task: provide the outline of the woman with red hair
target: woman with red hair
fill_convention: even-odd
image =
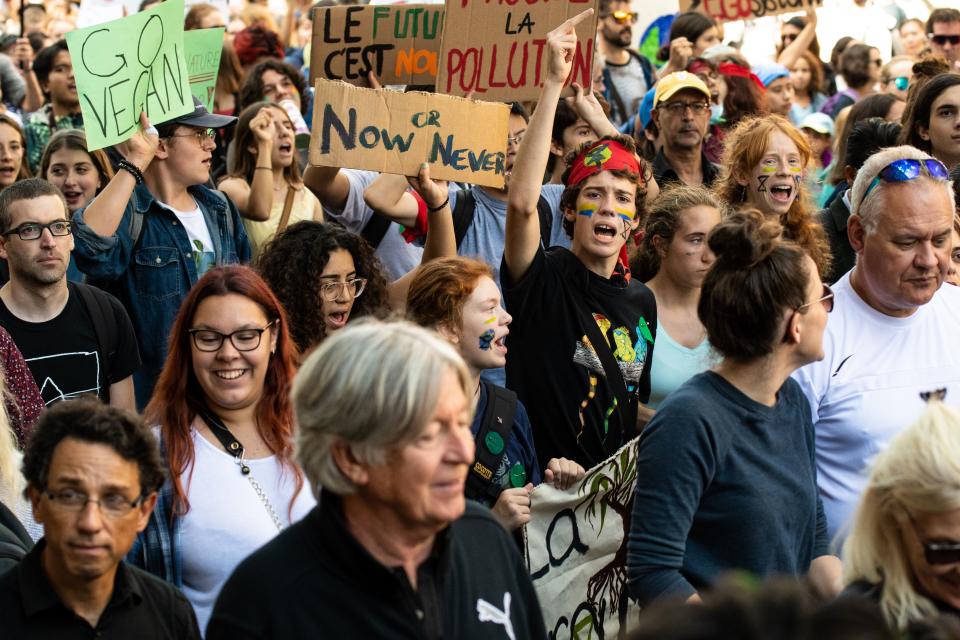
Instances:
[[[291,460],[293,423],[289,392],[294,374],[294,351],[282,306],[259,275],[245,266],[224,266],[209,270],[192,289],[182,305],[171,330],[168,357],[145,413],[146,420],[158,425],[161,447],[169,473],[150,521],[128,559],[181,588],[194,607],[202,631],[221,587],[238,563],[312,508],[316,501],[305,487],[302,473]]]

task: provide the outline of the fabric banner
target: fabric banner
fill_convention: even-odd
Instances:
[[[637,471],[637,438],[628,443],[607,460],[588,471],[580,483],[564,492],[544,483],[535,488],[531,495],[531,520],[524,529],[526,562],[542,608],[548,635],[551,639],[570,638],[623,638],[637,624],[640,608],[628,595],[626,567],[627,543]]]

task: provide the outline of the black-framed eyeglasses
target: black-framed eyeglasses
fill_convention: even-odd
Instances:
[[[950,44],[955,45],[960,44],[960,35],[936,34],[928,34],[928,39],[937,45],[942,46],[949,42]]]
[[[84,493],[70,489],[55,491],[46,490],[44,493],[54,506],[65,512],[82,512],[88,503],[96,503],[103,515],[117,518],[125,516],[142,502],[145,496],[141,495],[132,501],[122,494],[116,493],[108,494],[97,499],[93,499]]]
[[[30,222],[24,223],[15,228],[6,231],[1,235],[8,236],[16,233],[21,240],[28,241],[39,239],[42,235],[44,229],[49,230],[52,236],[58,237],[67,236],[72,233],[73,223],[67,220],[56,220],[46,224],[34,223]]]
[[[796,310],[801,312],[806,308],[821,302],[828,313],[832,312],[834,305],[834,293],[828,285],[823,284],[823,295],[814,301],[808,302],[797,307]]]
[[[943,163],[936,159],[932,158],[921,160],[907,158],[894,161],[883,168],[868,186],[859,202],[860,207],[874,188],[882,181],[890,183],[911,181],[918,178],[926,168],[926,174],[935,179],[946,181],[949,177],[949,172]]]
[[[360,296],[364,290],[367,283],[367,278],[355,278],[344,282],[331,282],[325,283],[320,286],[320,292],[322,297],[325,301],[332,302],[337,300],[343,293],[352,298],[356,298]]]
[[[702,115],[709,111],[710,107],[709,103],[704,101],[687,102],[681,101],[662,102],[658,107],[666,110],[674,116],[678,116],[684,114],[688,108],[692,111],[694,115]]]
[[[638,13],[624,10],[618,10],[610,13],[603,17],[605,18],[610,17],[614,19],[614,21],[621,25],[629,23],[635,23],[638,19]]]
[[[274,320],[261,328],[248,328],[240,329],[229,334],[225,334],[209,329],[189,329],[188,332],[192,337],[195,347],[202,352],[215,352],[220,350],[225,339],[229,339],[235,349],[241,352],[247,352],[255,350],[260,346],[263,333],[278,321]]]
[[[216,131],[210,127],[205,129],[198,129],[190,133],[178,134],[172,134],[168,136],[168,138],[177,137],[195,137],[200,145],[202,147],[204,142],[209,140],[213,141],[216,135]]]

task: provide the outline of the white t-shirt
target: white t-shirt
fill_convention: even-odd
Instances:
[[[835,307],[829,317],[824,337],[825,358],[800,369],[793,374],[809,400],[815,425],[818,483],[831,537],[846,531],[866,482],[871,461],[899,431],[916,421],[924,409],[921,392],[947,387],[946,402],[956,405],[960,399],[960,288],[944,284],[931,301],[906,318],[889,317],[868,306],[852,288],[849,272],[834,285]]]
[[[216,264],[216,256],[212,239],[202,212],[197,204],[192,211],[181,211],[158,201],[159,204],[174,213],[186,232],[193,251],[193,257],[197,272],[197,278],[201,277],[209,269]]]
[[[423,249],[406,241],[401,234],[402,227],[391,221],[385,235],[374,253],[384,266],[388,281],[396,280],[420,265]],[[363,200],[364,191],[380,174],[376,172],[348,169],[340,169],[350,182],[350,189],[342,211],[327,210],[331,218],[339,222],[351,231],[359,235],[374,214],[373,210]]]
[[[181,538],[183,581],[182,591],[194,607],[200,628],[204,633],[216,599],[225,581],[242,560],[278,534],[277,527],[249,481],[241,472],[233,457],[192,429],[195,458],[192,480],[189,467],[181,477],[186,487],[191,510],[181,519]],[[316,503],[309,489],[306,477],[290,514],[290,501],[295,489],[295,475],[288,470],[283,470],[274,455],[266,458],[247,461],[251,474],[261,486],[284,527],[306,515]]]

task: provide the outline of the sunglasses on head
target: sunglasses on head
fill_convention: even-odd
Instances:
[[[960,562],[960,543],[932,542],[922,543],[924,551],[924,556],[927,563],[931,565],[936,565],[951,564]]]
[[[859,203],[861,206],[873,189],[882,181],[890,183],[911,181],[920,177],[924,168],[930,177],[941,180],[946,180],[949,176],[949,171],[939,160],[931,158],[926,160],[906,159],[896,160],[882,169],[877,176],[871,181]]]
[[[610,13],[609,17],[611,17],[619,24],[635,23],[638,18],[638,14],[639,13],[621,10]]]
[[[929,39],[936,44],[941,46],[949,42],[950,44],[955,45],[960,44],[960,35],[929,34],[928,35]]]

